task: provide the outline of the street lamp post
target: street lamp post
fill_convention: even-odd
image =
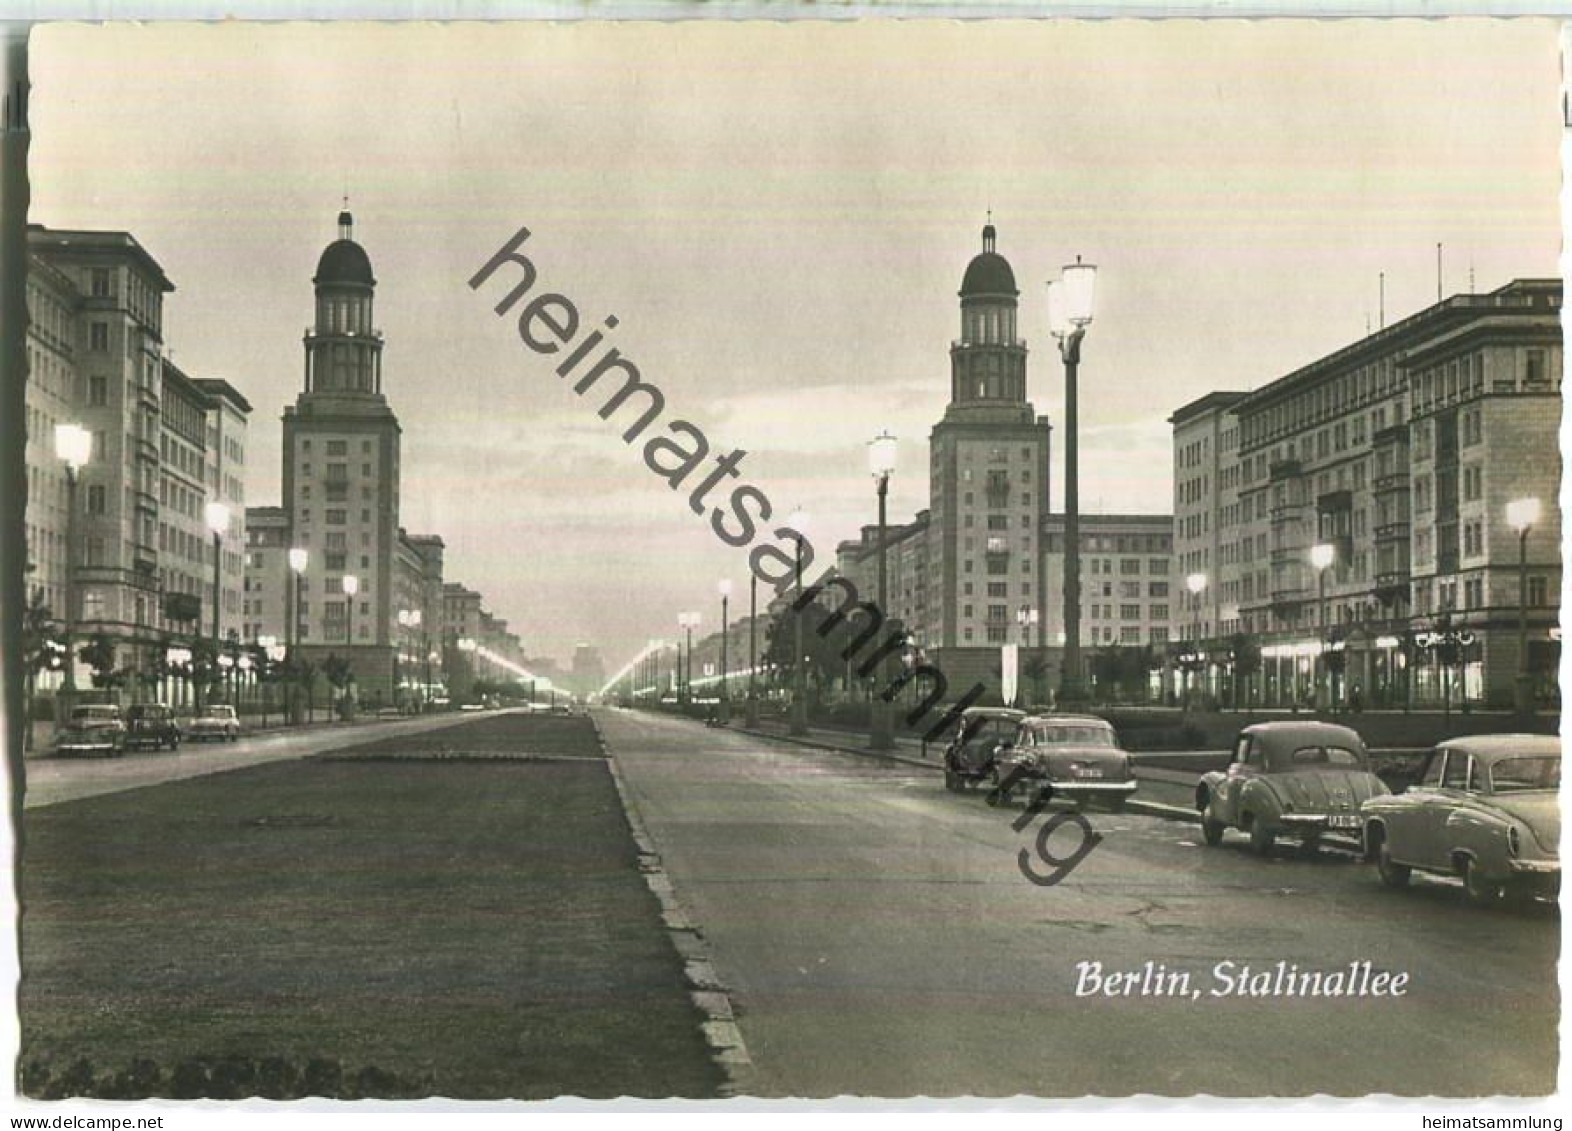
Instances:
[[[1064,500],[1064,647],[1059,701],[1072,707],[1086,699],[1080,659],[1080,623],[1081,601],[1079,543],[1077,382],[1081,345],[1093,317],[1096,267],[1081,262],[1078,255],[1076,263],[1063,268],[1060,280],[1048,284],[1048,311],[1051,332],[1057,341],[1065,369],[1065,477]]]
[[[359,577],[352,574],[345,574],[341,580],[341,589],[346,598],[346,653],[353,645],[353,631],[354,599],[359,590]]]
[[[732,590],[732,582],[728,579],[723,579],[717,584],[721,599],[721,622],[722,626],[720,672],[720,716],[723,724],[730,722],[730,700],[728,683],[729,669],[729,600]]]
[[[750,569],[749,641],[747,698],[745,706],[745,724],[751,728],[758,725],[758,707],[756,693],[756,668],[758,664],[758,654],[756,638],[758,578],[754,572]]]
[[[1204,670],[1201,667],[1202,607],[1202,597],[1208,585],[1208,576],[1203,572],[1195,572],[1186,577],[1186,588],[1191,597],[1193,623],[1191,645],[1192,657],[1186,667],[1183,690],[1184,709],[1188,711],[1192,697],[1191,672]]]
[[[64,673],[56,715],[57,725],[69,718],[76,690],[74,640],[76,628],[76,597],[75,574],[77,558],[77,504],[78,482],[81,469],[92,459],[92,434],[80,425],[65,422],[56,426],[55,437],[56,455],[65,465],[67,488],[67,522],[64,577]]]
[[[803,582],[802,544],[807,522],[806,512],[800,506],[791,515],[789,528],[797,534],[794,546],[794,572],[796,596],[794,600],[794,656],[793,660],[794,690],[789,721],[789,734],[803,735],[808,732],[806,693],[806,666],[803,651],[803,609],[801,605]]]
[[[701,618],[697,611],[679,612],[678,626],[685,634],[686,648],[683,647],[683,641],[679,638],[677,674],[679,704],[685,707],[692,703],[692,675],[693,629],[699,625]]]
[[[206,505],[204,513],[207,526],[213,537],[212,625],[211,636],[215,663],[219,657],[220,645],[221,571],[222,541],[223,535],[229,524],[230,512],[227,506],[218,502],[211,502]]]
[[[1336,556],[1335,547],[1329,543],[1319,543],[1312,546],[1309,551],[1311,564],[1317,570],[1318,586],[1319,623],[1320,646],[1317,657],[1319,666],[1316,690],[1316,709],[1320,712],[1328,711],[1330,704],[1330,667],[1328,661],[1328,613],[1326,597],[1326,575]]]
[[[350,661],[354,638],[353,633],[354,605],[355,598],[359,591],[359,577],[352,574],[345,574],[341,580],[341,589],[346,598],[346,651],[345,662],[348,669],[344,692],[346,710],[350,696],[350,685],[354,683],[353,665]]]
[[[889,616],[886,535],[888,483],[896,468],[898,443],[887,428],[868,444],[869,470],[876,482],[878,516],[877,597],[880,616]],[[870,749],[889,750],[894,748],[892,705],[880,695],[870,699]]]
[[[1515,709],[1523,716],[1533,712],[1533,678],[1529,662],[1527,620],[1528,597],[1527,544],[1529,534],[1540,518],[1541,504],[1537,497],[1525,497],[1510,501],[1507,505],[1507,521],[1517,533],[1519,541],[1519,600],[1517,641],[1519,662],[1514,688]]]
[[[1031,644],[1032,630],[1038,626],[1040,618],[1039,610],[1023,604],[1017,609],[1017,621],[1020,632],[1022,656],[1025,656]],[[1042,689],[1036,686],[1039,676],[1033,676],[1034,690],[1040,699],[1042,695]]]
[[[297,673],[293,670],[299,641],[299,624],[303,578],[309,562],[309,550],[299,547],[293,547],[288,550],[288,565],[293,574],[293,582],[287,585],[286,602],[288,609],[286,621],[286,662],[291,669],[286,687],[286,710],[290,716],[290,721],[297,724],[304,721],[303,712],[297,712],[297,701],[295,683]]]

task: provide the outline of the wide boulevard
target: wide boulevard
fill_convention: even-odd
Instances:
[[[1558,920],[1554,907],[1483,911],[1466,906],[1458,886],[1418,878],[1407,892],[1385,890],[1371,867],[1337,851],[1306,858],[1289,846],[1262,861],[1233,833],[1219,850],[1204,848],[1196,825],[1133,814],[1088,814],[1102,840],[1060,884],[1038,887],[1022,876],[1020,850],[1044,873],[1033,844],[1045,814],[1017,832],[1021,809],[989,808],[979,794],[950,795],[933,772],[611,708],[597,713],[609,748],[683,903],[708,940],[719,975],[729,985],[756,1073],[748,1091],[766,1095],[826,1095],[1439,1094],[1545,1093],[1555,1088]],[[1212,996],[1216,963],[1269,971],[1280,961],[1330,973],[1355,962],[1410,977],[1403,996],[1336,998]],[[1157,969],[1188,974],[1191,992],[1154,996],[1077,995],[1082,962],[1101,962],[1104,973]],[[1078,830],[1066,824],[1048,842],[1060,858],[1080,845]]]

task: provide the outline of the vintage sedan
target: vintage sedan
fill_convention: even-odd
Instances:
[[[1055,715],[1027,717],[1020,725],[1014,748],[1001,759],[997,770],[1001,785],[995,794],[1005,801],[1012,790],[1020,788],[1032,796],[1048,799],[1059,798],[1081,805],[1094,801],[1118,810],[1137,788],[1129,754],[1120,747],[1115,730],[1106,720],[1090,715]]]
[[[119,706],[110,704],[80,705],[72,709],[69,719],[58,729],[53,746],[55,753],[62,755],[82,755],[119,757],[125,750],[126,726]]]
[[[1509,895],[1555,894],[1559,889],[1560,780],[1561,746],[1557,736],[1507,734],[1450,739],[1431,751],[1416,783],[1402,794],[1372,799],[1364,805],[1366,855],[1376,861],[1382,881],[1393,888],[1406,886],[1414,869],[1462,878],[1469,898],[1479,905],[1490,905]]]
[[[1007,708],[972,707],[963,712],[956,733],[944,753],[945,785],[948,790],[959,792],[983,780],[993,780],[995,765],[1000,753],[1013,747],[1020,722],[1027,716],[1025,711]]]
[[[192,720],[186,727],[186,737],[193,741],[199,740],[238,741],[240,726],[234,707],[226,704],[215,704],[209,706]]]
[[[144,747],[177,749],[183,736],[171,706],[154,703],[132,704],[126,714],[126,746],[131,747]]]
[[[1297,837],[1306,849],[1313,849],[1326,834],[1360,840],[1362,830],[1361,806],[1370,798],[1388,795],[1389,789],[1372,771],[1363,739],[1348,727],[1313,721],[1281,721],[1256,724],[1243,729],[1237,737],[1228,769],[1205,774],[1197,786],[1195,802],[1201,814],[1203,835],[1208,846],[1220,845],[1226,829],[1234,827],[1248,834],[1253,850],[1268,856],[1279,836]]]

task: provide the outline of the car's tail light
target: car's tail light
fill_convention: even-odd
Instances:
[[[1510,856],[1516,857],[1519,855],[1521,846],[1519,829],[1515,826],[1509,826],[1507,833],[1507,845]]]

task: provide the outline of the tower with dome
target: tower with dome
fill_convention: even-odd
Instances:
[[[297,640],[306,658],[318,663],[333,654],[350,660],[361,701],[394,703],[399,599],[400,425],[383,392],[383,337],[374,320],[375,279],[369,255],[354,236],[354,220],[347,208],[337,216],[337,237],[321,252],[314,277],[314,322],[304,333],[303,389],[283,414],[283,506],[292,544],[309,554],[296,613]],[[344,577],[355,577],[359,592],[346,594]]]
[[[929,589],[940,598],[930,603],[923,627],[930,655],[936,648],[952,683],[989,674],[1001,644],[1014,643],[1042,649],[1047,597],[1040,540],[1049,510],[1050,423],[1028,401],[1028,348],[1017,327],[1019,292],[1010,262],[996,249],[997,233],[990,221],[981,231],[981,250],[968,262],[959,291],[960,329],[950,346],[950,399],[943,416],[930,433]],[[1021,610],[1037,610],[1036,627],[1022,628]]]

